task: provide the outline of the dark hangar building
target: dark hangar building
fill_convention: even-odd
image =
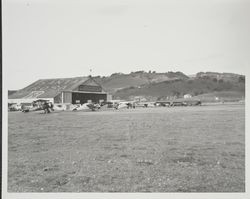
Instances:
[[[100,102],[110,100],[111,96],[103,89],[101,85],[96,82],[92,77],[76,77],[74,78],[67,78],[45,79],[41,79],[22,89],[10,95],[8,99],[9,103],[20,103],[31,102],[38,99],[46,99],[52,101],[53,103],[68,104],[81,104],[89,102],[99,103]]]

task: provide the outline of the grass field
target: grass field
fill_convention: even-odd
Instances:
[[[28,113],[9,112],[8,151],[8,192],[15,192],[245,192],[245,105],[210,105],[212,106],[161,108],[144,108],[127,110],[91,112],[66,112],[47,114],[42,114],[38,112]]]

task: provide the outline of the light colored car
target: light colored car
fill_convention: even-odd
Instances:
[[[21,111],[22,109],[21,105],[19,104],[12,104],[11,106],[10,104],[9,111]]]
[[[32,103],[21,103],[21,108],[22,112],[28,112],[31,111],[29,110],[33,108],[33,107]]]

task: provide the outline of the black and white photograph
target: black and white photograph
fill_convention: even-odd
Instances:
[[[247,173],[247,92],[246,85],[250,62],[250,0],[244,0],[70,0],[2,0],[2,9],[3,123],[2,138],[3,159],[2,182],[3,198],[34,198],[38,197],[55,198],[90,198],[94,196],[106,198],[132,197],[137,198],[167,197],[182,198],[201,198],[214,193],[213,198],[246,198],[249,190]]]

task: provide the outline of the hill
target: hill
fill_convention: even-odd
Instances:
[[[8,90],[8,96],[9,96],[17,92],[17,90]]]
[[[237,91],[238,97],[241,98],[245,95],[245,76],[233,74],[233,78],[229,78],[229,74],[223,75],[219,75],[215,77],[214,75],[202,75],[198,73],[195,78],[177,79],[159,82],[153,83],[148,84],[140,86],[131,86],[127,88],[121,89],[115,92],[114,95],[115,98],[127,99],[131,99],[135,96],[142,96],[149,99],[157,100],[161,100],[166,99],[170,97],[175,98],[183,97],[184,94],[191,94],[192,96],[196,96],[201,95],[207,93],[230,91]]]
[[[242,75],[231,73],[226,73],[210,72],[200,72],[196,74],[196,78],[207,78],[220,80],[221,78],[223,81],[236,82],[240,81],[241,78],[245,79],[246,78]]]
[[[103,77],[97,76],[99,77],[94,77],[96,81],[102,85],[107,91],[113,94],[117,91],[121,89],[127,88],[132,86],[136,86],[137,87],[142,85],[146,85],[159,82],[172,80],[181,79],[186,79],[190,78],[181,72],[173,72],[159,73],[148,71],[150,72],[139,71],[135,71],[137,72],[131,72],[130,74],[116,73],[112,74],[111,76]]]

